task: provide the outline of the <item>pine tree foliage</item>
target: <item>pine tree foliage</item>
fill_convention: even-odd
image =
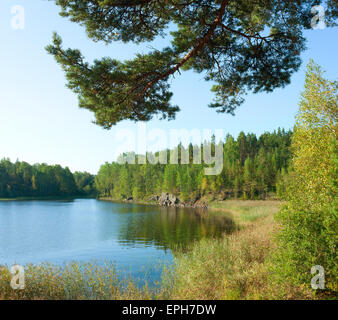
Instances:
[[[209,105],[219,112],[232,113],[243,101],[243,95],[247,92],[268,92],[288,84],[292,73],[298,70],[301,62],[300,56],[305,47],[303,31],[310,28],[312,16],[311,7],[323,3],[327,3],[326,22],[328,26],[335,25],[337,10],[335,1],[299,0],[203,0],[193,1],[171,0],[53,0],[61,9],[60,14],[85,28],[89,37],[95,41],[103,41],[108,44],[114,41],[132,42],[137,43],[151,42],[158,37],[166,37],[168,46],[145,53],[137,53],[134,59],[123,61],[110,57],[100,58],[89,64],[78,49],[63,49],[61,37],[55,33],[52,45],[47,46],[47,51],[54,56],[65,72],[68,82],[68,87],[78,95],[80,107],[94,112],[97,124],[109,128],[124,119],[146,121],[157,115],[163,118],[173,119],[179,108],[171,103],[170,78],[183,71],[193,70],[204,75],[206,81],[211,81],[214,85],[212,90],[215,94],[215,101]]]

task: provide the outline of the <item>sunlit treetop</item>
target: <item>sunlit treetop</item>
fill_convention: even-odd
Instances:
[[[313,15],[310,8],[323,2],[326,9],[325,22],[327,26],[336,25],[337,7],[334,0],[324,1],[296,0],[201,0],[197,1],[187,0],[54,0],[61,9],[60,14],[85,27],[88,35],[93,41],[103,41],[108,44],[114,41],[141,43],[153,41],[156,37],[163,37],[168,40],[168,46],[158,50],[154,49],[146,54],[137,53],[132,60],[120,61],[111,57],[106,57],[88,64],[79,50],[62,48],[62,41],[60,35],[54,34],[53,44],[47,47],[47,51],[52,54],[64,70],[68,81],[68,86],[79,96],[79,106],[95,112],[96,123],[108,129],[124,119],[147,121],[157,114],[161,119],[173,119],[179,107],[171,104],[170,78],[187,70],[193,70],[204,75],[206,81],[212,81],[215,99],[209,106],[220,112],[232,113],[243,101],[243,95],[248,92],[268,92],[288,84],[292,73],[298,70],[301,62],[300,55],[305,49],[305,41],[303,31],[310,28]]]

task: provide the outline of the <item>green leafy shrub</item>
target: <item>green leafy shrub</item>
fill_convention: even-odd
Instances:
[[[336,209],[337,203],[336,198],[337,184],[337,150],[336,146],[337,132],[337,82],[329,81],[323,78],[323,73],[318,65],[311,61],[308,67],[304,92],[300,104],[300,108],[297,118],[291,146],[293,153],[290,177],[286,194],[287,203],[283,207],[277,218],[281,226],[281,230],[277,238],[279,250],[275,257],[275,272],[276,278],[279,282],[296,284],[309,288],[312,276],[311,267],[317,265],[324,267],[325,271],[326,290],[337,291],[337,262],[336,258],[337,234],[337,213]]]

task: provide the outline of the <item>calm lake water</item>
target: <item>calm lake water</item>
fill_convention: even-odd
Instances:
[[[102,263],[106,262],[113,262],[118,270],[129,273],[136,279],[151,282],[160,279],[161,265],[171,263],[175,249],[178,245],[185,246],[193,241],[206,237],[219,237],[222,233],[231,231],[232,223],[229,219],[205,214],[201,216],[192,209],[164,208],[153,206],[114,203],[89,199],[79,199],[68,201],[10,201],[0,202],[0,264],[5,264],[9,266],[15,263],[22,264],[48,262],[60,265],[73,261]]]

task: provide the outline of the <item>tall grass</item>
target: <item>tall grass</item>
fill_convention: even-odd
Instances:
[[[72,263],[62,267],[49,264],[31,265],[25,266],[25,288],[22,290],[12,290],[10,283],[12,277],[7,266],[0,267],[0,300],[5,299],[50,300],[87,300],[92,299],[105,300],[128,299],[151,299],[146,286],[140,289],[133,282],[126,279],[120,280],[113,265],[108,265],[100,266],[88,263],[84,264]]]
[[[271,218],[265,218],[259,225],[251,226],[219,239],[206,239],[194,244],[190,250],[178,256],[176,260],[176,281],[173,292],[173,298],[178,299],[196,299],[200,300],[207,299],[256,299],[265,298],[265,290],[267,287],[268,271],[266,260],[272,247],[270,235],[272,228]]]
[[[226,200],[228,201],[216,202],[210,202],[210,210],[215,214],[227,215],[231,218],[240,226],[244,226],[248,223],[250,223],[262,218],[273,215],[279,211],[280,205],[280,201],[273,201],[251,200]]]

